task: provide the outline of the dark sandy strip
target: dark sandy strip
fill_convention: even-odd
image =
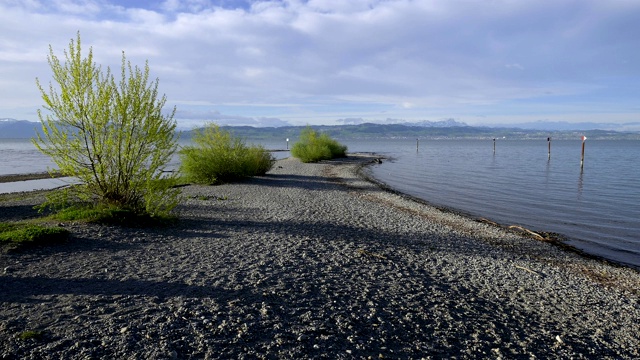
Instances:
[[[32,180],[55,178],[63,177],[62,173],[56,172],[39,172],[41,173],[19,174],[0,175],[0,183],[14,182]]]

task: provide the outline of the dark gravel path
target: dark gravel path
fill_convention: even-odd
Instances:
[[[318,164],[303,164],[293,159],[280,160],[268,175],[237,184],[212,187],[194,186],[184,187],[180,225],[167,229],[126,229],[93,225],[67,225],[74,237],[65,245],[0,256],[0,359],[119,358],[161,359],[242,358],[325,358],[329,359],[426,358],[640,358],[640,331],[639,274],[635,270],[613,266],[563,251],[556,246],[522,237],[501,228],[441,211],[383,190],[355,174],[358,167],[371,158],[354,156],[347,159]],[[0,203],[0,220],[25,212],[36,199]],[[34,339],[21,340],[19,335],[29,330],[37,331]]]

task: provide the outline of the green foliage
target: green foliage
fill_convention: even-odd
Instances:
[[[87,198],[85,192],[81,188],[86,185],[79,184],[81,185],[75,185],[59,189],[56,189],[46,193],[45,198],[46,200],[41,204],[34,207],[40,214],[48,210],[54,212],[58,212],[81,203],[87,204],[91,203],[90,198]]]
[[[294,157],[298,158],[305,163],[331,159],[346,156],[347,147],[332,139],[326,133],[320,134],[309,126],[300,133],[299,141],[292,146],[291,153]]]
[[[58,227],[47,227],[39,225],[27,223],[0,223],[0,244],[18,246],[48,244],[66,240],[69,234],[68,230]]]
[[[91,48],[86,58],[82,58],[79,32],[76,41],[71,40],[68,51],[64,52],[66,61],[62,62],[55,56],[51,47],[48,59],[57,88],[51,83],[47,92],[37,79],[47,115],[38,112],[44,136],[39,134],[33,142],[41,152],[51,157],[63,175],[77,177],[84,185],[76,188],[78,197],[107,205],[131,209],[138,213],[166,214],[177,205],[179,192],[172,185],[173,174],[168,176],[164,171],[177,147],[176,123],[173,119],[175,111],[168,115],[162,115],[162,109],[166,102],[166,96],[158,96],[158,80],[149,83],[149,68],[146,62],[144,69],[132,66],[123,53],[120,82],[116,81],[109,68],[104,72],[94,62]]]
[[[158,215],[152,216],[145,213],[139,213],[133,210],[119,207],[109,206],[96,206],[83,204],[79,204],[62,209],[50,216],[51,219],[61,221],[77,221],[110,225],[119,225],[133,227],[164,226],[174,224],[177,220],[174,216],[166,215]]]
[[[10,231],[14,229],[15,229],[16,225],[12,223],[0,223],[0,234]]]
[[[97,222],[105,216],[104,211],[100,208],[87,205],[75,205],[60,209],[55,213],[49,217],[54,220],[65,221],[74,221]]]
[[[19,339],[24,340],[29,340],[31,339],[36,340],[40,340],[44,337],[44,333],[43,331],[35,330],[28,330],[23,332],[18,335]]]
[[[196,145],[184,147],[180,152],[181,164],[181,170],[190,182],[205,184],[216,184],[229,182],[251,176],[263,175],[272,168],[274,161],[273,156],[261,146],[248,146],[239,138],[235,138],[228,132],[220,129],[216,124],[211,123],[199,130],[195,130],[192,140]]]
[[[168,214],[151,214],[134,210],[136,209],[108,204],[95,203],[91,201],[80,197],[84,192],[77,189],[84,185],[75,185],[70,187],[51,191],[46,196],[46,201],[35,207],[39,212],[44,212],[48,210],[54,212],[47,219],[59,221],[78,221],[92,223],[110,224],[137,227],[164,225],[173,224],[176,220],[175,216]]]

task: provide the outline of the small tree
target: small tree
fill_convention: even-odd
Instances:
[[[294,144],[291,150],[291,154],[305,163],[331,159],[346,156],[347,147],[332,139],[326,133],[320,134],[309,126],[301,131],[299,141]]]
[[[215,123],[208,123],[204,128],[194,130],[192,140],[195,146],[186,146],[180,151],[181,165],[181,170],[191,182],[205,184],[216,184],[229,182],[247,177],[263,175],[272,168],[274,161],[273,156],[261,146],[257,145],[247,146],[242,139],[233,136],[227,131],[222,130]]]
[[[116,82],[108,67],[105,73],[94,63],[91,47],[87,58],[82,58],[80,33],[75,41],[71,40],[68,51],[64,52],[66,60],[63,64],[55,55],[51,46],[48,61],[53,73],[53,79],[58,88],[50,84],[48,93],[36,78],[48,115],[38,111],[44,135],[38,135],[33,141],[36,147],[43,153],[51,157],[63,175],[77,177],[82,183],[76,192],[82,200],[96,200],[100,203],[150,215],[165,214],[177,205],[178,191],[171,187],[176,178],[173,174],[168,176],[163,172],[177,147],[176,123],[173,119],[176,109],[168,116],[162,115],[162,109],[166,102],[166,96],[158,96],[158,79],[149,84],[149,68],[146,62],[143,70],[127,61],[123,51],[120,82]]]

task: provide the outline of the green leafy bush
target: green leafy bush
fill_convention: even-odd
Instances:
[[[272,168],[275,160],[272,155],[261,146],[248,146],[241,139],[234,137],[227,131],[222,130],[215,124],[209,123],[203,129],[195,130],[192,139],[196,146],[185,146],[179,153],[181,160],[181,171],[190,182],[204,184],[216,184],[225,183],[247,177],[263,175]]]
[[[301,131],[299,141],[294,144],[291,150],[291,154],[305,163],[331,159],[346,156],[347,147],[332,139],[326,134],[318,134],[318,132],[309,127],[308,127]]]
[[[158,80],[150,81],[148,63],[141,69],[127,61],[123,52],[120,80],[116,80],[108,67],[104,73],[101,67],[93,62],[93,54],[91,48],[86,58],[82,57],[80,33],[75,41],[71,40],[64,62],[56,56],[51,47],[48,59],[53,73],[53,82],[46,88],[37,80],[44,104],[44,112],[38,112],[42,127],[43,135],[38,134],[33,142],[40,151],[51,158],[63,175],[77,177],[85,186],[75,187],[80,198],[102,204],[121,207],[152,215],[167,214],[177,205],[179,192],[173,185],[173,175],[167,175],[165,170],[177,147],[176,123],[174,119],[175,109],[167,115],[162,114],[167,97],[158,93]]]

